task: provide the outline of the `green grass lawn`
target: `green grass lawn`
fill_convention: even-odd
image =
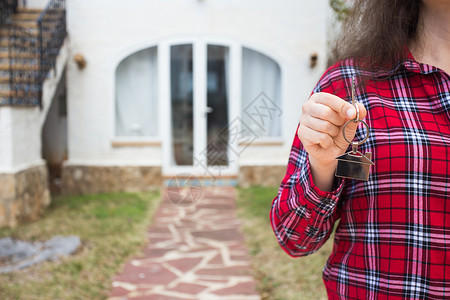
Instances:
[[[118,272],[125,260],[138,252],[147,239],[145,233],[159,200],[159,192],[149,192],[147,193],[132,193],[108,194],[85,196],[59,196],[53,199],[50,207],[40,220],[19,226],[13,229],[0,229],[0,238],[8,236],[26,241],[44,241],[56,235],[78,235],[81,239],[82,245],[74,255],[63,258],[53,262],[48,262],[8,274],[0,274],[0,299],[18,299],[22,300],[33,299],[105,299],[111,287],[111,277]]]
[[[237,203],[239,216],[243,223],[243,230],[250,253],[255,277],[259,281],[258,289],[263,299],[295,300],[308,299],[327,299],[322,279],[322,270],[332,248],[332,241],[330,240],[317,252],[309,256],[298,258],[290,258],[279,246],[270,225],[269,215],[272,199],[276,196],[278,188],[253,187],[239,189],[239,195]]]

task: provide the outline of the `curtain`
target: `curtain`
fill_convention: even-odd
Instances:
[[[135,136],[150,137],[158,135],[158,114],[157,91],[157,47],[151,47],[131,55],[123,60],[116,69],[116,136]]]
[[[247,48],[243,48],[242,71],[242,118],[244,123],[254,131],[258,137],[277,137],[281,136],[281,71],[279,66],[274,60],[263,54]]]

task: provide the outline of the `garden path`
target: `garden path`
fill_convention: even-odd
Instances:
[[[140,299],[155,300],[215,299],[240,300],[253,300],[261,299],[255,289],[256,283],[250,268],[248,252],[245,246],[243,237],[240,231],[240,223],[236,216],[236,190],[232,187],[206,187],[197,189],[188,187],[181,189],[165,189],[162,202],[156,213],[152,224],[148,230],[149,244],[145,246],[142,253],[127,263],[120,274],[115,276],[112,283],[113,287],[109,296],[110,300]]]

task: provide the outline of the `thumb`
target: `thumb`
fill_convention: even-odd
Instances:
[[[359,116],[357,115],[358,113],[355,107],[355,106],[350,103],[346,102],[341,108],[341,114],[347,118],[349,120],[356,118],[359,120],[363,120],[367,114],[367,111],[365,107],[362,103],[357,102],[356,105],[358,106],[359,110]]]
[[[355,104],[358,105],[359,111],[359,119],[357,111],[353,105],[349,103],[346,103],[349,105],[342,108],[345,112],[346,117],[349,122],[345,128],[345,132],[343,132],[343,133],[348,140],[351,141],[353,140],[356,132],[356,130],[360,122],[357,122],[356,120],[362,120],[366,117],[367,113],[367,111],[363,104],[359,103]],[[343,143],[344,144],[346,149],[348,145],[347,140],[346,142],[344,138]],[[356,119],[355,122],[351,122],[351,120],[356,118]],[[344,126],[342,126],[342,130],[344,130]]]

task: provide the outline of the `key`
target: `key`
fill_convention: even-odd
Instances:
[[[354,105],[357,113],[354,119],[349,121],[344,124],[343,131],[343,136],[346,141],[352,146],[352,150],[336,158],[338,162],[335,173],[335,176],[338,177],[367,181],[369,177],[370,166],[375,164],[371,161],[372,157],[372,152],[367,152],[364,154],[358,151],[358,147],[362,144],[368,139],[370,132],[368,124],[364,121],[359,119],[359,108],[356,104],[355,95],[355,79],[353,76],[352,81],[352,105]],[[366,135],[364,139],[359,142],[349,141],[345,134],[345,130],[348,124],[352,122],[357,123],[362,123],[366,128]]]

